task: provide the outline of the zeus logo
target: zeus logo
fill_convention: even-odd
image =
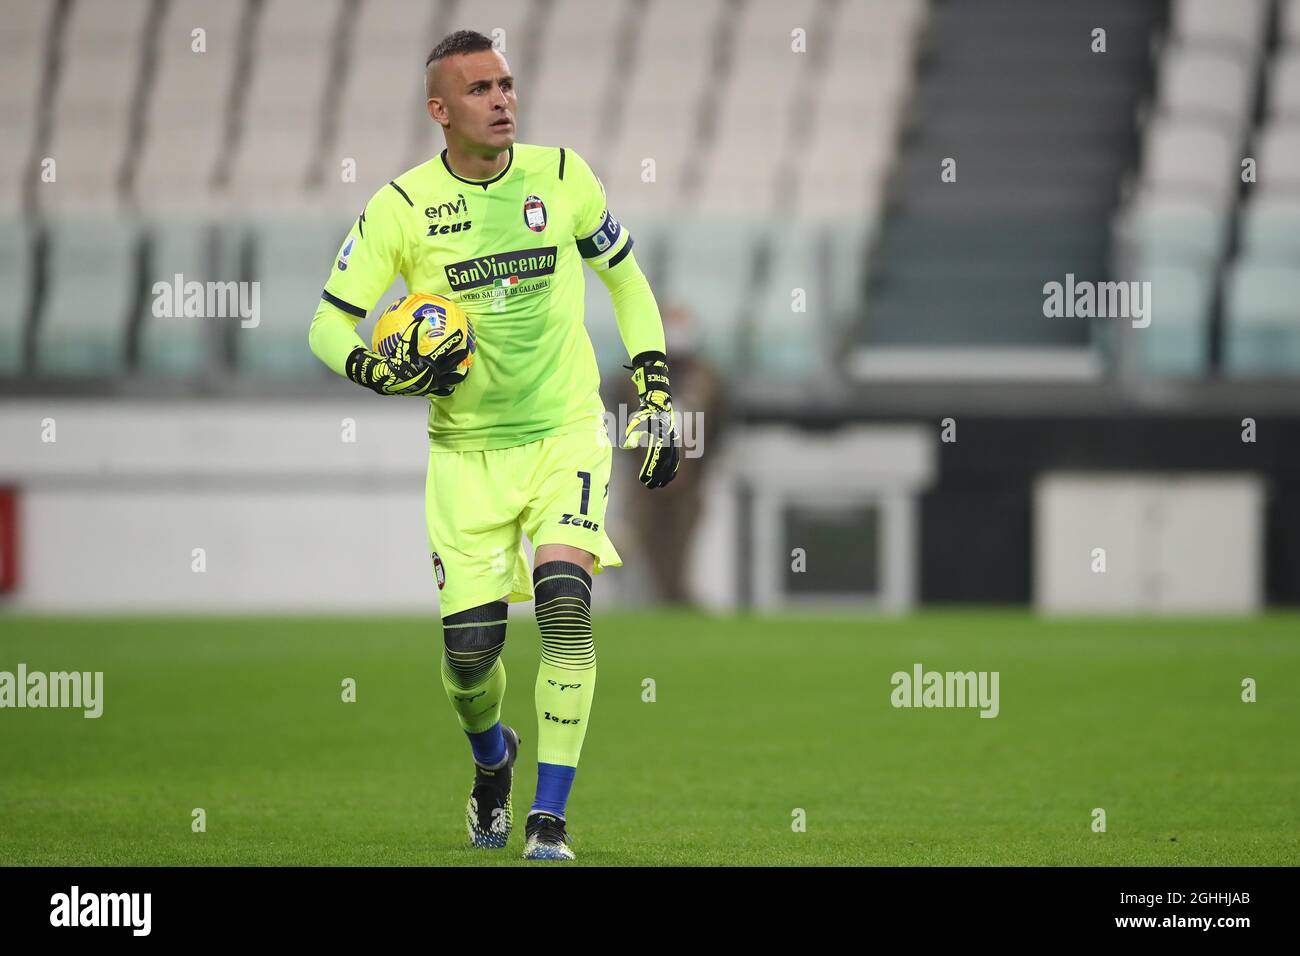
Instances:
[[[550,721],[566,725],[575,725],[580,722],[580,718],[561,718],[551,714],[548,710],[544,714],[544,718]]]
[[[574,689],[582,687],[580,683],[569,684],[556,682],[555,680],[547,679],[547,683],[558,688],[561,692],[567,689]]]
[[[599,524],[586,519],[575,518],[572,514],[567,513],[562,516],[558,523],[562,525],[570,525],[576,527],[580,527],[594,532],[599,530]]]
[[[426,236],[444,235],[455,233],[471,231],[472,221],[466,221],[464,222],[457,222],[447,225],[443,225],[433,224],[429,226]]]
[[[478,697],[486,693],[486,691],[483,691],[469,696],[453,695],[457,701],[471,702]]]

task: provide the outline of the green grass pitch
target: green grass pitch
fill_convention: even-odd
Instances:
[[[598,689],[568,818],[580,864],[1163,865],[1294,865],[1300,858],[1300,616],[1279,614],[1246,621],[1045,621],[1023,612],[950,611],[890,619],[831,617],[736,618],[657,612],[597,617]],[[67,710],[0,710],[0,865],[527,864],[522,861],[522,818],[534,794],[536,729],[532,701],[539,637],[530,617],[515,613],[508,636],[506,717],[524,736],[515,789],[516,830],[506,851],[474,851],[465,842],[463,811],[472,775],[467,744],[444,697],[437,671],[439,629],[433,620],[399,619],[373,626],[354,619],[0,619],[0,670],[103,670],[105,707],[98,721]],[[890,675],[918,662],[928,670],[999,671],[1000,715],[982,720],[976,710],[892,708]],[[1258,702],[1240,700],[1244,677],[1257,680]],[[191,833],[192,809],[206,810],[207,832]],[[341,681],[357,680],[357,702],[341,701]],[[1090,829],[1096,807],[1106,810],[1106,833]],[[655,679],[656,701],[642,701],[644,678]],[[806,813],[806,833],[791,829],[796,807]]]

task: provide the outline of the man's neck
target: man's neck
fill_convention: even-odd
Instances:
[[[483,181],[491,179],[503,171],[509,162],[509,148],[491,156],[468,152],[450,141],[447,145],[447,163],[455,175],[465,179]]]

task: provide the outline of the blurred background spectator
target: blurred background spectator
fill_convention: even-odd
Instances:
[[[720,457],[727,427],[726,382],[700,351],[694,318],[689,308],[681,303],[661,307],[672,378],[674,408],[681,422],[677,427],[687,448],[677,476],[669,486],[644,494],[632,469],[622,469],[621,490],[629,506],[634,535],[631,539],[650,546],[649,553],[640,556],[654,581],[658,602],[689,607],[698,603],[692,592],[690,557],[704,502],[705,481],[713,462]],[[617,388],[605,387],[607,408],[615,411],[615,420],[622,423],[636,407],[636,391],[623,379],[610,377]]]

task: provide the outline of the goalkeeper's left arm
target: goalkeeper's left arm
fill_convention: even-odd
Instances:
[[[607,209],[603,185],[581,158],[573,153],[574,183],[579,192],[580,223],[584,224],[576,238],[579,252],[595,271],[610,293],[620,334],[631,361],[632,378],[640,400],[638,411],[629,421],[622,446],[626,449],[646,448],[639,472],[640,481],[649,488],[658,488],[670,483],[680,465],[680,443],[674,424],[663,324],[654,295],[632,252],[632,238]]]
[[[620,334],[631,360],[632,380],[638,391],[639,408],[629,421],[623,443],[625,450],[645,446],[645,454],[639,470],[639,480],[650,489],[662,487],[672,480],[680,465],[680,444],[674,422],[662,319],[647,280],[630,251],[619,264],[597,272],[610,293]]]

